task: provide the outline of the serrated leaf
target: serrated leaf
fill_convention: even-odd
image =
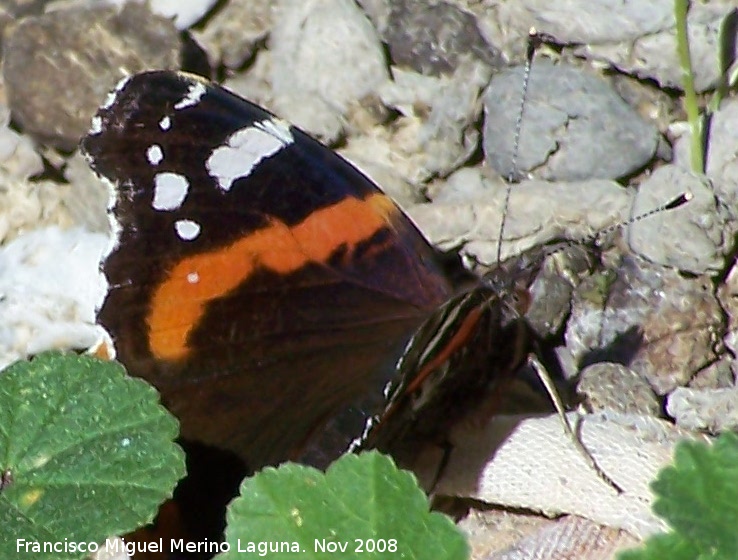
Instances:
[[[277,545],[288,543],[287,551],[267,551],[272,560],[294,558],[297,551],[303,559],[360,558],[364,559],[393,557],[409,559],[458,560],[468,558],[468,547],[464,538],[447,516],[429,511],[427,499],[412,474],[398,469],[390,459],[376,452],[348,455],[335,462],[325,474],[313,468],[288,463],[277,469],[268,468],[243,482],[240,496],[229,506],[226,538],[231,550],[218,556],[218,560],[233,560],[243,557],[244,552],[261,553],[257,548],[261,543]]]
[[[652,485],[656,498],[653,507],[654,512],[666,520],[673,529],[673,533],[651,537],[642,550],[628,552],[620,556],[623,560],[698,559],[721,559],[730,560],[738,558],[738,456],[738,436],[731,433],[722,434],[711,446],[701,442],[683,441],[676,447],[674,465],[663,469]]]
[[[0,493],[0,558],[24,557],[25,549],[18,551],[16,538],[34,542],[102,542],[109,535],[126,533],[152,520],[160,503],[171,495],[174,485],[184,474],[184,455],[173,441],[179,431],[177,421],[159,403],[158,393],[142,380],[129,377],[119,364],[86,356],[50,352],[39,355],[31,362],[24,361],[13,364],[0,375],[0,468],[6,482]],[[36,560],[82,558],[86,554],[77,552],[34,552],[28,555]]]
[[[710,446],[697,442],[683,442],[676,448],[674,465],[663,470],[651,486],[658,497],[653,507],[655,513],[662,517],[681,535],[689,541],[693,541],[702,552],[715,551],[727,558],[738,558],[738,459],[738,435],[724,434]]]
[[[678,535],[673,533],[656,535],[648,539],[642,549],[626,551],[618,555],[618,560],[696,560],[700,558],[698,550],[690,543],[686,541]]]

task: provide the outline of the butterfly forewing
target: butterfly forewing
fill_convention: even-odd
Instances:
[[[82,146],[94,170],[114,187],[112,214],[118,239],[103,265],[111,289],[99,313],[99,321],[111,333],[119,358],[134,375],[145,377],[161,390],[165,404],[180,417],[184,436],[237,451],[254,468],[294,456],[324,421],[369,392],[377,392],[390,377],[406,341],[433,310],[449,298],[452,292],[433,250],[401,211],[368,179],[340,157],[294,127],[224,89],[192,76],[171,72],[147,72],[123,81],[98,113]]]

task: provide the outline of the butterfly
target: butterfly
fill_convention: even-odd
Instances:
[[[353,444],[390,449],[400,442],[439,438],[444,426],[525,360],[529,335],[522,319],[530,301],[527,289],[540,266],[541,255],[498,269],[496,277],[474,278],[431,246],[399,207],[359,170],[302,131],[223,88],[194,75],[154,70],[123,79],[98,112],[81,146],[92,168],[110,184],[110,214],[116,239],[102,266],[110,287],[98,318],[112,338],[118,357],[133,375],[145,378],[158,388],[167,407],[180,419],[183,437],[235,452],[254,470],[292,458],[324,466]],[[391,383],[389,403],[382,391]]]

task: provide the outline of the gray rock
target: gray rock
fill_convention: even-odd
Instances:
[[[711,280],[708,276],[685,277],[670,269],[651,264],[630,255],[619,257],[614,250],[610,256],[611,270],[605,277],[597,275],[581,284],[576,290],[571,318],[568,323],[565,338],[568,349],[580,369],[590,364],[606,361],[621,363],[636,371],[646,379],[657,394],[667,394],[678,386],[686,384],[697,371],[716,360],[716,343],[722,330],[722,309],[713,293]]]
[[[627,2],[616,0],[565,0],[554,2],[543,0],[508,0],[491,4],[484,3],[475,9],[479,23],[489,41],[502,48],[505,53],[521,61],[526,36],[531,26],[549,34],[560,44],[577,46],[572,50],[576,55],[617,69],[640,78],[652,80],[665,87],[682,88],[682,69],[677,56],[672,0],[638,0]],[[714,86],[719,76],[717,47],[719,26],[723,18],[735,5],[734,0],[713,0],[689,5],[688,30],[695,82],[698,91],[704,91]]]
[[[668,165],[659,168],[641,183],[633,207],[633,216],[642,215],[655,209],[682,193],[689,193],[692,198],[688,203],[677,209],[648,216],[627,227],[627,238],[631,249],[652,262],[697,274],[710,273],[714,274],[724,266],[724,257],[728,244],[732,242],[730,230],[711,187],[704,177],[697,176],[673,165]]]
[[[654,416],[658,416],[660,412],[660,403],[650,386],[638,373],[620,364],[605,362],[589,365],[582,370],[577,387],[577,392],[586,398],[587,405],[594,411],[606,409],[621,413]]]
[[[738,221],[738,160],[736,154],[738,143],[738,129],[735,125],[738,120],[738,99],[726,99],[713,115],[710,123],[706,164],[706,174],[712,183],[715,193],[722,202],[732,222]],[[675,144],[675,163],[688,170],[691,165],[690,145],[689,132],[679,138]]]
[[[268,0],[230,0],[211,19],[205,29],[193,31],[193,35],[207,53],[210,62],[213,67],[217,67],[221,63],[228,68],[235,69],[240,67],[255,54],[258,44],[266,38],[272,26],[272,2]]]
[[[526,314],[526,321],[540,339],[547,339],[560,333],[571,313],[571,301],[574,290],[590,272],[592,257],[583,246],[577,245],[568,246],[564,243],[551,248],[552,253],[546,256],[541,272],[537,276],[530,289],[532,300],[530,308]],[[563,368],[563,364],[558,364]]]
[[[442,73],[452,73],[458,66],[461,60],[472,57],[496,68],[501,66],[503,62],[500,52],[487,42],[478,29],[474,15],[461,9],[456,5],[442,1],[420,2],[416,0],[397,0],[392,2],[384,24],[379,28],[383,39],[388,45],[393,63],[399,66],[405,66],[425,75],[438,75]]]
[[[627,3],[633,7],[632,14],[641,13],[634,21],[639,25],[631,35],[617,42],[584,41],[585,45],[575,50],[577,55],[599,61],[605,61],[620,70],[643,79],[651,79],[663,87],[683,89],[683,69],[678,57],[673,20],[673,2],[662,0],[656,2],[642,1]],[[720,76],[718,61],[719,30],[724,17],[736,4],[732,1],[719,0],[708,2],[691,4],[688,15],[688,29],[690,52],[695,89],[700,93],[714,88]],[[651,31],[654,21],[663,22],[664,16],[670,20],[668,25],[661,25],[657,31]],[[653,21],[648,21],[649,15],[653,15]]]
[[[521,253],[531,247],[559,239],[584,239],[601,230],[622,222],[627,218],[632,202],[632,193],[612,181],[595,180],[575,183],[552,183],[541,181],[528,181],[514,186],[511,192],[502,247],[502,259]],[[485,185],[484,189],[468,199],[452,199],[410,208],[409,212],[432,242],[445,249],[463,247],[462,252],[472,255],[477,261],[488,265],[496,262],[500,223],[503,214],[504,186],[486,180],[483,171],[479,170],[478,184]]]
[[[379,36],[367,18],[355,4],[341,0],[280,0],[274,19],[274,24],[269,42],[272,55],[271,75],[275,98],[274,106],[281,116],[326,141],[333,141],[342,131],[342,114],[349,104],[373,93],[388,77],[388,70]]]
[[[523,84],[523,67],[517,67],[496,75],[485,92],[484,150],[488,163],[504,176],[516,172],[550,180],[572,181],[593,178],[618,178],[632,173],[647,163],[655,152],[658,142],[658,130],[645,121],[630,107],[602,80],[586,72],[563,64],[555,66],[546,61],[537,61],[533,66],[525,103],[516,170],[511,169],[515,126],[519,115]]]
[[[725,311],[727,324],[727,331],[724,338],[724,342],[726,346],[734,355],[738,355],[738,263],[734,260],[731,264],[727,275],[723,283],[718,289],[718,297],[722,307]]]
[[[341,153],[353,161],[363,162],[369,167],[381,167],[393,171],[403,182],[413,185],[417,192],[430,177],[447,176],[470,158],[478,149],[479,132],[477,124],[480,113],[479,94],[489,78],[488,66],[475,62],[461,64],[453,74],[438,77],[424,76],[413,71],[394,69],[392,81],[388,81],[379,89],[381,104],[400,113],[390,122],[374,122],[367,126],[365,118],[356,119],[357,111],[350,112],[353,135],[348,137]]]
[[[404,115],[396,124],[398,129],[404,128],[404,132],[396,138],[404,147],[399,145],[392,148],[417,153],[419,157],[419,168],[416,172],[418,180],[424,180],[437,175],[446,176],[468,160],[478,148],[479,134],[477,123],[481,112],[479,97],[484,86],[489,80],[490,71],[487,66],[477,62],[468,62],[460,65],[452,75],[435,78],[397,69],[393,71],[393,81],[387,82],[381,90],[381,99],[388,106],[396,109]]]
[[[720,389],[698,389],[679,387],[668,396],[666,410],[671,417],[675,419],[677,425],[683,428],[695,430],[707,430],[713,433],[719,433],[725,431],[735,431],[738,427],[738,391],[735,387]]]
[[[734,369],[735,363],[731,356],[726,353],[716,362],[710,364],[706,367],[696,373],[690,381],[688,386],[694,389],[720,389],[734,387],[735,374]]]

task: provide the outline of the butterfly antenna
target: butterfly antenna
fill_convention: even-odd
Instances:
[[[586,245],[590,243],[595,243],[601,238],[615,231],[620,230],[657,214],[679,208],[692,200],[694,195],[691,192],[687,191],[679,194],[665,203],[658,206],[647,211],[601,229],[589,235],[582,239],[575,239],[560,243],[544,253],[545,258],[558,253],[570,247],[578,245]]]
[[[590,452],[584,445],[579,436],[578,431],[572,426],[562,401],[549,374],[540,362],[534,355],[529,355],[528,361],[545,388],[568,436],[580,454],[603,481],[615,490],[617,494],[621,494],[624,490],[604,472]],[[580,245],[589,242],[596,242],[599,238],[612,232],[626,227],[656,214],[678,208],[692,200],[693,196],[691,192],[684,192],[665,203],[648,211],[612,225],[596,232],[583,240],[573,240],[558,246],[545,253],[544,258],[548,257],[574,245]],[[581,425],[578,420],[577,425]]]
[[[594,241],[603,236],[636,223],[659,213],[679,208],[693,199],[693,194],[687,191],[679,194],[669,201],[643,213],[633,216],[628,219],[612,225],[601,230],[590,236],[592,241]]]
[[[528,37],[520,102],[515,123],[511,158],[498,235],[496,262],[499,267],[502,261],[502,245],[513,184],[521,179],[521,174],[518,165],[520,142],[533,61],[536,52],[544,42],[553,42],[553,37],[545,33],[538,32],[535,28],[531,28]],[[566,413],[566,409],[550,375],[535,355],[531,353],[528,357],[528,362],[536,373],[549,396],[566,433],[580,454],[601,479],[619,494],[624,490],[604,472],[590,452],[583,444]],[[595,242],[603,236],[626,227],[656,214],[678,208],[690,201],[694,196],[690,193],[685,191],[667,202],[646,212],[599,230],[582,240],[574,240],[561,244],[544,253],[544,259],[571,246]]]
[[[528,38],[520,101],[514,128],[514,133],[510,166],[502,209],[501,221],[498,236],[496,263],[501,264],[501,258],[503,235],[506,224],[513,182],[519,182],[521,173],[518,167],[518,161],[521,133],[533,60],[536,52],[545,39],[535,28],[530,28]]]

